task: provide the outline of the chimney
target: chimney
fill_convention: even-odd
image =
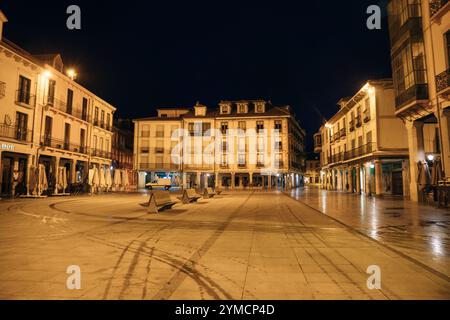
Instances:
[[[8,22],[8,21],[6,17],[2,11],[0,9],[0,41],[2,40],[3,34],[3,24],[7,22]]]

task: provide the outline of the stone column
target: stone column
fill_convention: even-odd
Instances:
[[[445,177],[450,177],[450,112],[449,108],[444,109],[441,115],[441,119],[440,127],[442,147],[441,153],[442,163],[442,167],[444,171]]]
[[[205,188],[208,188],[209,186],[209,178],[207,173],[205,173],[204,176],[204,184]]]
[[[361,194],[361,189],[360,172],[361,170],[360,165],[357,165],[356,168],[356,192],[357,194]]]
[[[249,175],[249,181],[250,187],[253,187],[253,172],[250,172]]]
[[[419,175],[417,163],[425,159],[424,145],[423,132],[423,123],[419,122],[406,122],[406,127],[408,136],[408,140],[410,163],[410,197],[412,201],[419,201],[419,193],[417,180]]]
[[[377,160],[375,162],[375,190],[376,196],[382,196],[383,194],[383,180],[382,182],[383,177],[382,172],[382,168],[381,161]]]
[[[231,173],[231,190],[234,190],[235,188],[235,173],[233,173],[235,172]]]
[[[27,168],[26,181],[27,195],[30,195],[30,176],[31,168],[33,164],[33,157],[32,155],[28,155],[27,158]]]
[[[195,183],[196,185],[196,189],[199,189],[201,186],[201,174],[202,173],[198,172],[196,174],[196,179]]]
[[[183,171],[182,176],[182,186],[183,190],[188,188],[187,183],[187,173],[184,173]]]
[[[219,185],[220,180],[219,182],[219,173],[215,173],[215,186],[216,188],[220,188],[223,186]]]
[[[55,187],[54,192],[56,194],[58,194],[58,190],[55,185],[55,182],[57,178],[58,170],[58,169],[60,165],[60,157],[53,157],[52,160],[52,175],[53,177],[51,181],[53,187]],[[47,177],[49,185],[50,183],[50,177],[51,176]]]
[[[351,167],[349,168],[348,169],[348,175],[347,177],[348,181],[349,189],[348,191],[352,193],[354,192],[353,185],[353,168]]]
[[[266,177],[268,177],[268,189],[271,190],[272,188],[272,175],[270,174]]]
[[[76,168],[77,160],[72,160],[71,162],[70,171],[70,175],[69,173],[70,179],[70,183],[76,183]],[[109,168],[108,169],[109,171]]]
[[[410,198],[410,175],[409,160],[404,160],[402,163],[402,170],[403,190],[403,196],[406,198]]]

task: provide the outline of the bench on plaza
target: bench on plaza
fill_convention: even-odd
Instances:
[[[169,191],[153,191],[150,193],[150,197],[149,202],[141,204],[141,206],[146,207],[148,211],[148,213],[156,214],[162,211],[170,209],[178,202],[172,201]]]
[[[204,191],[203,195],[204,199],[208,199],[213,198],[216,194],[213,190],[212,188],[205,188]]]
[[[197,202],[201,197],[197,195],[195,189],[186,189],[183,191],[182,200],[183,204],[187,204]]]

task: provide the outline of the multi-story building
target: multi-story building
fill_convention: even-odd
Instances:
[[[84,181],[87,177],[89,167],[93,165],[110,166],[111,162],[112,118],[115,108],[80,85],[64,73],[64,66],[60,55],[32,55],[0,35],[0,119],[1,159],[0,166],[1,194],[14,196],[17,186],[21,194],[29,193],[29,176],[30,168],[43,164],[48,178],[49,190],[54,189],[58,169],[65,166],[68,184]],[[7,21],[0,11],[0,30],[4,29],[2,24]],[[101,110],[101,122],[96,122],[96,110]]]
[[[299,186],[302,182],[305,133],[298,123],[289,107],[277,107],[265,101],[222,101],[217,109],[211,109],[198,103],[192,108],[159,109],[156,117],[135,120],[135,142],[134,153],[135,169],[140,171],[139,186],[143,187],[145,183],[158,177],[172,177],[174,182],[184,187],[193,187],[202,188],[208,186],[227,187],[231,189],[252,187]]]
[[[431,188],[437,184],[436,180],[450,177],[450,138],[449,134],[450,122],[450,103],[449,99],[450,85],[450,52],[449,48],[450,40],[450,3],[446,0],[390,0],[388,5],[389,27],[391,42],[391,51],[396,104],[395,114],[402,119],[407,130],[410,163],[410,191],[411,199],[416,201],[422,199]],[[424,171],[440,172],[440,174],[434,174],[432,179],[425,179]]]
[[[113,131],[112,154],[113,164],[113,168],[118,169],[133,170],[133,155],[134,133],[134,125],[132,121],[133,120],[123,119],[120,118],[114,121]]]
[[[321,152],[321,183],[324,188],[331,190],[338,190],[379,196],[391,194],[409,196],[409,171],[407,141],[406,131],[400,119],[395,116],[395,101],[392,80],[378,80],[369,82],[351,98],[339,100],[339,111],[321,128],[319,133],[315,135],[315,152]]]
[[[313,158],[311,156],[311,158],[305,161],[305,184],[308,185],[319,185],[320,183],[320,173],[321,169],[319,157]]]

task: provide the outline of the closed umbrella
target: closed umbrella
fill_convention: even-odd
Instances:
[[[93,181],[92,185],[96,187],[98,187],[100,185],[100,181],[99,172],[97,167],[94,167]]]
[[[107,188],[110,189],[108,188],[112,187],[112,183],[111,170],[107,169],[106,172],[106,176],[105,180]]]
[[[39,167],[39,184],[41,191],[46,191],[48,188],[48,182],[46,174],[45,166],[41,164]]]
[[[121,182],[121,170],[116,169],[114,173],[114,187],[116,188],[120,188]]]
[[[106,187],[105,171],[104,168],[100,168],[99,172],[100,182],[100,187],[102,187],[102,188]]]
[[[94,175],[95,170],[93,169],[89,169],[88,178],[88,183],[91,187],[93,185],[93,181]]]
[[[439,181],[442,180],[443,173],[442,172],[441,159],[439,158],[437,158],[432,168],[431,177],[431,181],[432,185],[438,185]]]
[[[65,167],[60,168],[62,169],[61,185],[65,193],[65,191],[68,185],[67,172],[67,168]]]

